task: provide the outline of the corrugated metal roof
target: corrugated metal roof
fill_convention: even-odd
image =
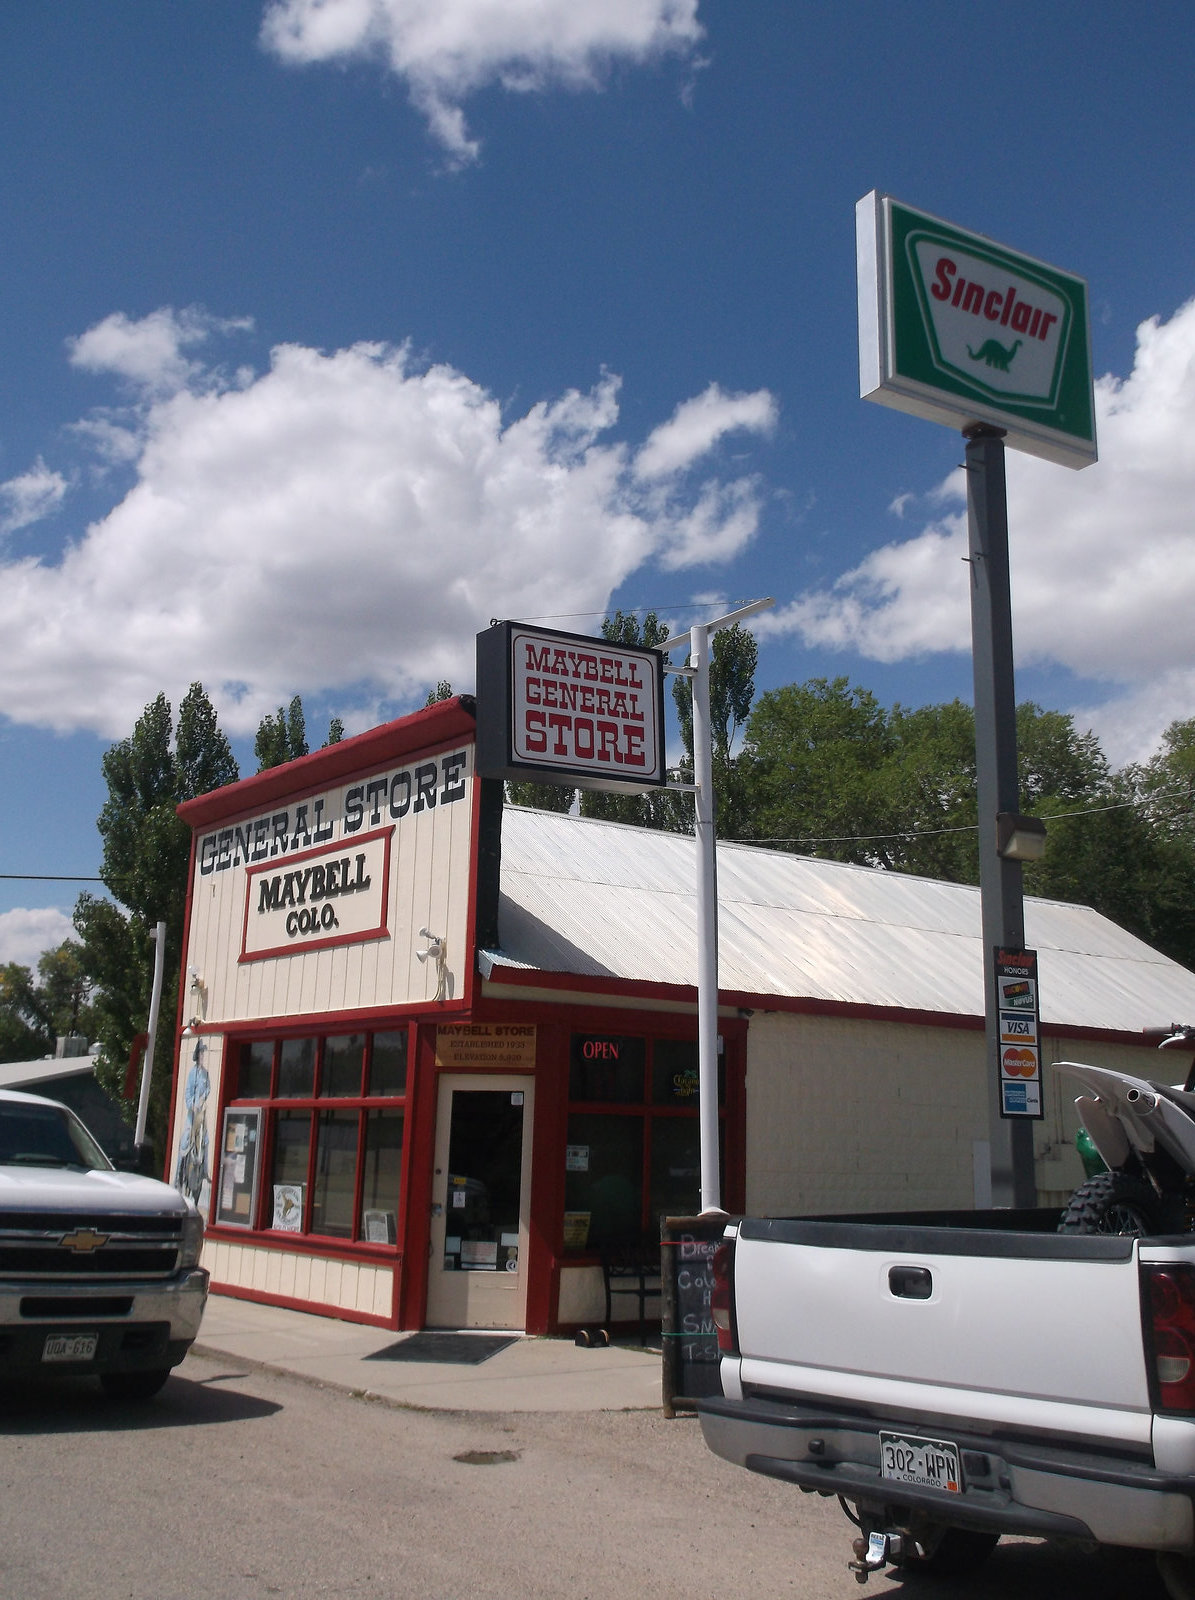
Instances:
[[[718,844],[720,988],[747,995],[790,997],[972,1016],[984,1014],[979,889],[739,844]],[[507,807],[503,817],[500,928],[502,950],[492,953],[496,963],[550,972],[692,986],[696,975],[696,858],[693,838],[555,813]],[[1042,1023],[1132,1032],[1195,1020],[1195,976],[1090,908],[1032,897],[1025,902],[1026,942],[1038,951]]]

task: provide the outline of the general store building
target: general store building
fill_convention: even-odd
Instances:
[[[192,801],[179,808],[194,832],[167,1175],[199,1202],[209,1220],[205,1260],[217,1291],[399,1329],[466,1326],[558,1331],[602,1316],[601,1250],[658,1235],[659,1218],[698,1207],[695,858],[692,838],[502,805],[500,783],[476,776],[474,704],[460,696]],[[784,1214],[985,1204],[988,1163],[979,892],[972,888],[731,844],[719,845],[720,954],[719,1069],[724,1205]],[[1141,1030],[1195,1017],[1195,977],[1088,908],[1030,899],[1026,941],[1039,951],[1043,1060],[1082,1059],[1152,1075],[1158,1063]],[[1039,1199],[1060,1205],[1083,1174],[1073,1149],[1074,1109],[1046,1067],[1044,1119],[1034,1125]]]

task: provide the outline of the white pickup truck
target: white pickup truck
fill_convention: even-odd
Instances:
[[[98,1375],[104,1387],[121,1399],[145,1399],[158,1390],[195,1340],[206,1300],[209,1274],[198,1265],[204,1223],[194,1204],[164,1182],[115,1170],[75,1113],[53,1100],[13,1091],[0,1091],[0,1381],[37,1375]]]
[[[1058,1234],[1058,1212],[998,1212],[898,1217],[730,1220],[714,1261],[713,1318],[718,1330],[723,1395],[700,1402],[702,1432],[710,1449],[733,1463],[840,1500],[858,1529],[851,1566],[860,1582],[886,1564],[960,1572],[989,1555],[1002,1533],[1041,1536],[1154,1551],[1168,1592],[1178,1600],[1195,1597],[1195,1241],[1189,1236],[1143,1238]]]

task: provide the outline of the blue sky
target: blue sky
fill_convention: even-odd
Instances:
[[[1195,184],[1191,7],[1005,3],[995,13],[929,0],[842,0],[197,0],[164,6],[114,1],[7,9],[0,31],[0,207],[5,220],[0,295],[0,773],[5,873],[95,873],[102,753],[160,688],[175,702],[196,677],[211,691],[246,772],[259,716],[301,691],[316,743],[334,713],[355,730],[418,705],[439,677],[472,688],[473,635],[494,617],[548,618],[585,632],[613,605],[655,607],[676,625],[767,593],[757,688],[838,673],[907,705],[971,694],[957,435],[858,400],[854,254],[854,203],[873,187],[1087,277],[1102,459],[1081,473],[1009,454],[1018,693],[1076,713],[1118,762],[1147,756],[1170,720],[1195,714],[1195,303]],[[77,885],[0,880],[0,959],[29,960],[63,935]]]

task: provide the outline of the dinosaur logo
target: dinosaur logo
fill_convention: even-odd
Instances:
[[[1007,373],[1012,361],[1023,342],[1020,338],[1015,340],[1011,347],[1005,347],[993,338],[988,338],[980,347],[978,351],[974,350],[967,343],[967,351],[973,361],[984,361],[988,367]]]

